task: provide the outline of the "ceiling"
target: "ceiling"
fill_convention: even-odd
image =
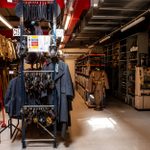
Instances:
[[[149,9],[150,5],[150,0],[96,0],[68,0],[66,5],[68,6],[62,12],[62,13],[61,21],[59,21],[60,26],[63,27],[65,23],[66,18],[68,11],[69,13],[71,12],[72,17],[69,23],[69,25],[67,31],[65,31],[64,41],[62,43],[61,41],[62,48],[78,48],[76,47],[86,48],[90,46],[91,44],[96,43],[100,39],[106,35],[107,35],[124,25]],[[0,14],[4,16],[10,23],[13,27],[17,27],[19,24],[19,18],[15,16],[15,9],[0,8]],[[44,22],[42,24],[42,28],[47,31],[48,25],[48,24]],[[0,21],[0,30],[7,29]]]
[[[97,0],[98,4],[96,7],[92,6],[87,12],[86,14],[82,16],[78,25],[73,32],[74,34],[72,35],[74,35],[66,45],[66,47],[70,48],[71,47],[76,47],[76,45],[81,47],[88,46],[97,41],[106,35],[119,28],[138,16],[150,8],[150,0],[101,0]]]

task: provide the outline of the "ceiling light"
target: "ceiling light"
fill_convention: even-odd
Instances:
[[[111,36],[107,36],[103,38],[99,41],[101,43],[109,39],[110,39]]]
[[[12,3],[14,1],[12,0],[7,0],[7,2]]]
[[[63,42],[64,38],[64,36],[61,37],[61,42]]]
[[[93,4],[94,7],[98,7],[98,4],[96,3]]]
[[[64,30],[67,30],[71,17],[69,14],[66,19],[66,24],[65,22]]]
[[[61,49],[65,47],[65,44],[60,44],[59,47],[59,49]]]
[[[59,49],[63,48],[62,47],[62,45],[59,45]]]
[[[0,21],[4,24],[10,29],[14,29],[13,28],[8,22],[5,18],[0,15]]]
[[[90,45],[88,48],[90,49],[94,47],[94,45]]]
[[[121,32],[123,32],[136,25],[145,20],[145,17],[141,17],[138,19],[126,26],[121,29]]]

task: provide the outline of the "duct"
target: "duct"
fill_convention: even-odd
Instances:
[[[97,30],[103,31],[107,31],[111,29],[111,27],[89,27],[87,26],[82,29],[84,30],[96,30],[99,31]]]
[[[68,29],[66,34],[70,36],[65,36],[64,39],[64,43],[67,43],[70,38],[71,35],[75,26],[79,20],[81,15],[84,9],[85,10],[86,10],[90,8],[90,0],[85,0],[87,1],[83,0],[74,0],[73,7],[74,11],[72,12],[72,16],[69,23]]]
[[[91,19],[107,19],[105,20],[111,19],[113,20],[116,19],[120,20],[125,19],[132,18],[134,17],[124,16],[114,16],[116,15],[111,16],[103,15],[104,16],[100,15],[93,15]]]
[[[98,7],[100,4],[104,2],[104,0],[91,0],[91,7]]]
[[[150,14],[150,9],[147,10],[138,16],[136,17],[132,20],[127,23],[123,26],[122,26],[111,32],[108,36],[109,38],[114,34],[118,32],[128,25],[129,25],[140,18],[141,17],[142,17],[148,14],[149,12]],[[100,41],[95,41],[97,42],[94,42],[91,46],[96,44]],[[107,36],[106,35],[106,37],[107,37]]]
[[[103,1],[99,2],[99,3],[98,7],[94,7],[94,6],[89,9],[86,15],[83,19],[79,27],[79,28],[76,29],[77,35],[71,43],[70,45],[69,42],[67,46],[74,45],[74,43],[80,43],[80,41],[84,41],[88,42],[88,38],[89,38],[89,44],[92,43],[96,44],[99,43],[99,39],[106,35],[109,35],[110,32],[112,36],[115,32],[120,32],[120,28],[122,28],[124,24],[131,21],[132,20],[137,16],[145,11],[150,3],[150,1],[148,0],[132,0],[132,2],[129,0],[119,0],[121,1],[115,0],[105,0],[102,2]],[[91,42],[90,37],[100,37],[97,39],[98,38],[94,38],[94,40],[95,41]],[[85,36],[80,36],[80,34],[85,34],[85,35],[87,38],[82,38]],[[98,0],[96,0],[97,2],[98,4]],[[81,0],[77,0],[79,1]]]
[[[87,21],[88,25],[118,25],[120,23],[116,22],[112,22],[114,21],[110,22],[104,21],[106,22],[102,21],[88,21],[88,23]]]
[[[113,11],[136,11],[134,12],[138,11],[139,12],[139,10],[133,9],[124,8],[116,7],[99,7],[99,10],[103,10],[108,11],[106,10],[110,11],[108,10]],[[140,11],[144,11],[145,10],[140,10]]]

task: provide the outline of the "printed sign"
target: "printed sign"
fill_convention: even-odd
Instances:
[[[28,36],[27,39],[28,48],[28,52],[48,52],[49,51],[50,41],[50,36],[46,36],[42,35],[39,36],[35,35],[30,35],[32,36]]]
[[[20,36],[21,31],[20,28],[13,28],[13,36]]]
[[[64,30],[62,29],[56,29],[56,36],[59,37],[63,37],[64,35]]]

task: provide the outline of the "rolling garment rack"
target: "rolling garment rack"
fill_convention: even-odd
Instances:
[[[29,105],[25,104],[25,99],[26,93],[25,95],[24,85],[26,84],[26,80],[25,78],[26,74],[50,74],[50,75],[54,80],[55,73],[55,69],[54,67],[54,71],[51,70],[47,71],[46,70],[40,71],[31,70],[29,71],[24,71],[24,55],[22,55],[20,59],[21,59],[20,67],[21,71],[21,84],[22,94],[21,92],[22,98],[23,106],[21,110],[22,122],[22,148],[26,148],[26,142],[53,142],[54,145],[53,145],[55,149],[57,147],[56,132],[57,128],[56,123],[57,119],[56,108],[57,108],[56,104],[52,105],[43,104],[41,105]],[[39,126],[46,131],[47,134],[51,136],[51,138],[47,139],[26,139],[26,128],[27,120],[30,119]],[[22,51],[24,34],[24,19],[23,6],[25,2],[36,2],[33,0],[19,0],[20,6],[21,6],[22,14],[20,17],[20,28],[21,32],[20,39],[20,51]],[[36,0],[41,3],[44,2],[48,2],[53,3],[54,7],[53,8],[53,42],[55,47],[56,45],[56,4],[56,0]],[[44,124],[44,125],[39,121],[38,114],[41,113],[41,114],[47,112],[48,112],[50,116],[48,120],[45,121],[49,122],[49,126],[53,126],[52,129],[52,131],[48,129],[47,130],[47,125]],[[33,118],[29,115],[27,114],[31,114]],[[55,67],[55,64],[54,66]]]
[[[56,136],[57,128],[57,123],[56,125],[57,118],[57,114],[56,109],[57,111],[57,106],[56,104],[52,105],[44,104],[45,105],[41,104],[33,105],[34,104],[29,105],[29,104],[23,106],[21,111],[22,117],[22,145],[24,149],[26,146],[26,142],[53,142],[55,149],[57,146]],[[50,137],[51,138],[43,139],[26,139],[26,135],[25,133],[28,122],[32,121],[30,122],[34,121],[33,122],[37,125],[43,129]],[[26,84],[28,77],[30,77],[33,75],[35,79],[37,78],[36,75],[41,77],[44,75],[50,76],[50,79],[52,79],[54,75],[54,71],[49,71],[45,70],[41,71],[36,71],[32,70],[34,71],[24,71],[25,79],[25,86],[27,83]],[[54,87],[54,82],[51,82],[51,86],[50,84],[48,85],[52,87],[53,89]],[[47,128],[50,127],[54,129],[51,131]],[[38,85],[39,89],[40,84],[38,81],[39,84],[34,87],[35,89]],[[29,88],[31,89],[32,84]],[[30,81],[30,78],[29,79]],[[28,91],[29,93],[29,90]]]
[[[7,120],[7,125],[5,122],[6,118],[5,117],[4,101],[3,98],[4,100],[3,96],[1,100],[0,98],[0,102],[2,107],[2,116],[3,120],[1,121],[0,122],[1,127],[2,129],[0,131],[0,143],[1,141],[1,133],[3,133],[8,127],[10,130],[10,139],[12,139],[12,143],[14,141],[19,131],[20,133],[21,131],[20,127],[19,129],[19,124],[20,122],[18,117],[14,116],[9,117],[8,122]],[[17,118],[17,122],[15,123],[13,123],[13,119],[15,119],[16,120]]]

